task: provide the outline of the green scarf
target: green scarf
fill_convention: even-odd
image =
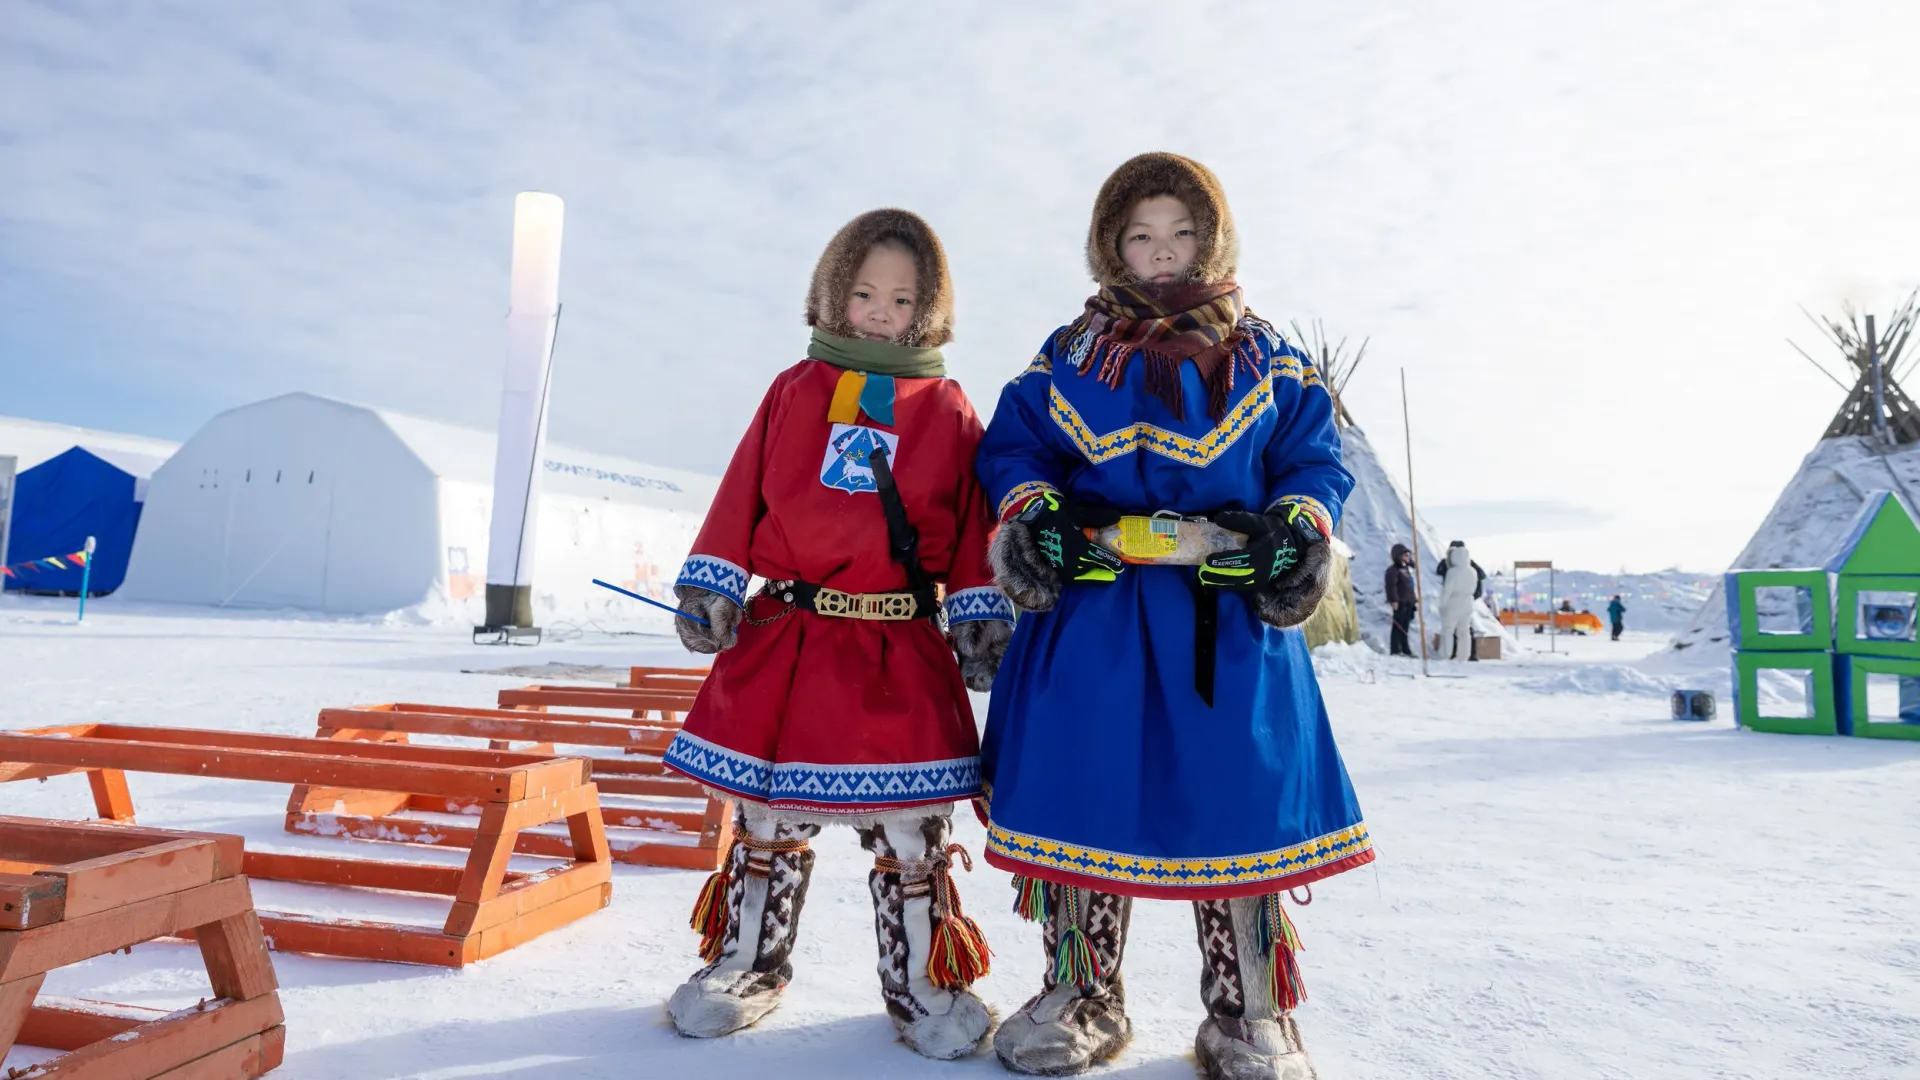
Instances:
[[[944,377],[946,373],[943,356],[938,348],[914,348],[887,342],[878,342],[834,335],[815,328],[806,353],[809,358],[822,360],[846,370],[904,378]]]

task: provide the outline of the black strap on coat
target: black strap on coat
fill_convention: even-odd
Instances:
[[[1202,584],[1196,574],[1187,579],[1194,596],[1194,683],[1197,694],[1210,709],[1214,705],[1214,699],[1220,590]]]
[[[932,595],[934,583],[921,565],[918,556],[919,535],[911,523],[891,471],[886,447],[882,445],[871,449],[869,460],[887,524],[889,555],[905,569],[910,591],[919,594]]]

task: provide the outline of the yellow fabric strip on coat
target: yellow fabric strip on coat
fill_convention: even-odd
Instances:
[[[866,381],[866,373],[847,370],[842,372],[831,400],[828,417],[830,423],[851,424],[857,422],[860,400]]]

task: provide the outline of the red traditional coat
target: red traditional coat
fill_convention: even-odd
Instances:
[[[972,466],[984,429],[958,384],[945,378],[896,379],[892,425],[860,412],[852,424],[833,424],[828,415],[843,369],[809,359],[778,375],[741,440],[678,582],[727,595],[748,609],[734,646],[721,653],[665,759],[669,767],[713,787],[775,807],[817,813],[860,814],[971,798],[979,792],[978,738],[972,710],[952,651],[934,619],[883,622],[821,616],[761,595],[748,599],[749,579],[796,580],[853,593],[907,591],[906,571],[889,554],[886,520],[867,462],[867,450],[883,441],[928,575],[945,584],[948,623],[988,618],[1012,621],[1012,606],[993,585],[986,552],[994,524]]]

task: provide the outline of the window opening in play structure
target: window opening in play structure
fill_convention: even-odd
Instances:
[[[1769,719],[1813,719],[1815,715],[1814,675],[1807,669],[1762,668],[1755,673],[1760,704],[1760,715]]]
[[[1920,594],[1908,591],[1863,590],[1859,593],[1855,637],[1860,641],[1912,643],[1920,639],[1916,625],[1916,610],[1920,608]]]
[[[1762,586],[1755,589],[1755,605],[1758,630],[1761,634],[1786,636],[1812,634],[1814,626],[1812,589],[1801,586]]]
[[[1896,723],[1920,725],[1920,676],[1877,673],[1868,673],[1866,690],[1868,719],[1873,723]]]

